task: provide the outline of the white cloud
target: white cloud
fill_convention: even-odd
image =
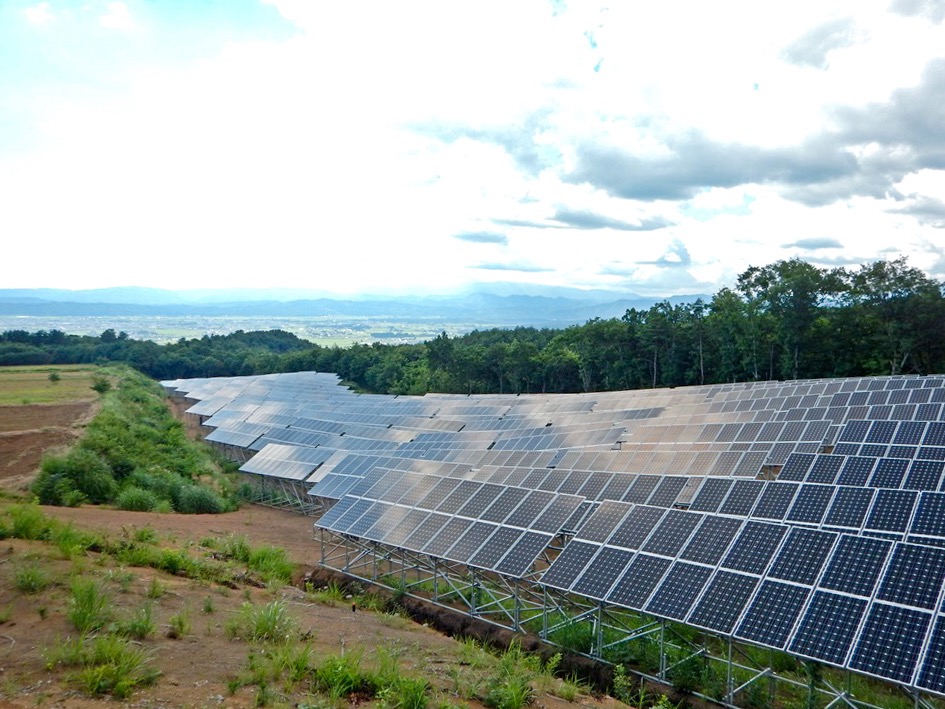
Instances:
[[[49,2],[42,2],[35,6],[24,8],[22,11],[24,16],[29,23],[33,25],[40,26],[48,24],[55,19],[50,6]]]
[[[131,31],[138,28],[137,24],[132,17],[128,6],[123,2],[109,2],[105,13],[100,16],[99,23],[104,27],[111,29],[122,31]]]

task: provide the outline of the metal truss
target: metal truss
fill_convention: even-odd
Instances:
[[[522,578],[510,577],[394,547],[346,536],[339,536],[325,530],[318,530],[321,549],[320,565],[366,582],[386,587],[397,593],[417,598],[451,610],[459,611],[492,624],[517,632],[536,631],[547,611],[548,598],[537,582],[537,572]]]
[[[241,474],[244,481],[250,488],[250,498],[253,503],[294,511],[309,516],[320,514],[326,510],[327,506],[322,498],[317,498],[308,494],[309,485],[302,482],[244,472]]]

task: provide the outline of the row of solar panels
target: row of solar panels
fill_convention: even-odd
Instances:
[[[848,534],[685,511],[609,502],[601,504],[540,579],[544,586],[688,624],[725,635],[936,692],[945,691],[945,671],[940,654],[945,647],[945,622],[942,615],[945,549]]]

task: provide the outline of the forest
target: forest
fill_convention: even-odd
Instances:
[[[124,363],[155,379],[232,376],[308,370],[334,372],[359,391],[390,394],[459,393],[552,393],[668,387],[729,382],[855,376],[939,373],[945,371],[945,285],[900,259],[864,264],[854,269],[818,267],[797,258],[745,270],[731,287],[724,287],[709,299],[674,305],[662,300],[645,310],[628,309],[621,318],[595,319],[563,329],[530,328],[476,330],[453,338],[444,333],[421,344],[355,344],[349,347],[322,347],[280,330],[212,335],[161,345],[107,329],[99,336],[77,336],[54,330],[31,333],[17,329],[0,333],[0,365]]]

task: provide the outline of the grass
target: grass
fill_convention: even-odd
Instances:
[[[71,593],[67,615],[70,622],[80,633],[84,634],[101,628],[109,621],[111,616],[109,596],[102,584],[95,580],[80,577],[73,580],[71,587]]]
[[[9,367],[0,367],[0,406],[28,404],[56,404],[94,400],[97,395],[91,390],[92,378],[98,368],[91,366],[44,366],[38,367],[27,366]],[[58,381],[51,381],[49,375],[54,372],[59,376]]]
[[[238,614],[226,624],[226,635],[231,638],[240,638],[258,642],[287,642],[297,631],[297,621],[288,611],[288,606],[284,600],[275,600],[262,606],[257,605],[247,602],[243,604]]]
[[[31,564],[16,571],[14,582],[16,589],[23,593],[30,594],[38,593],[44,590],[49,586],[51,582],[47,573],[43,568],[32,562]]]

